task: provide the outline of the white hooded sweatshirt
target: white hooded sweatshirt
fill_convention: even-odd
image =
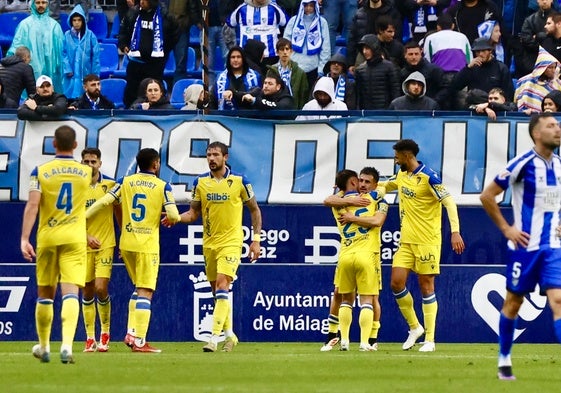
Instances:
[[[347,111],[348,109],[345,103],[335,98],[335,88],[333,79],[330,77],[321,77],[316,83],[314,89],[314,93],[317,91],[322,91],[328,94],[331,98],[331,102],[325,107],[321,107],[317,100],[315,98],[307,102],[302,109],[304,111],[308,110],[309,111]],[[341,116],[311,115],[301,115],[296,118],[296,120],[314,120],[340,117]]]

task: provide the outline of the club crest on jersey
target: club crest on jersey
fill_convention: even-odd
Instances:
[[[202,271],[196,276],[190,273],[189,278],[193,284],[194,291],[193,294],[193,336],[195,340],[206,342],[209,340],[212,334],[214,303],[214,298],[210,284],[205,273]],[[219,341],[224,341],[224,334],[222,332]],[[230,303],[232,300],[231,295],[233,294],[229,293]]]

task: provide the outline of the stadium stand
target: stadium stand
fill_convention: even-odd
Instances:
[[[114,44],[110,44],[102,43],[99,45],[100,49],[100,78],[103,79],[108,78],[114,75],[118,68],[119,62],[119,56],[117,46]]]
[[[29,16],[29,14],[24,12],[10,12],[6,13],[0,13],[0,45],[2,48],[7,50],[11,44],[13,40],[17,26],[22,20]]]
[[[99,41],[102,41],[107,38],[108,34],[108,21],[106,16],[104,12],[95,12],[91,9],[88,18],[87,27],[95,34]]]
[[[221,48],[218,46],[214,48],[214,66],[213,64],[214,71],[219,72],[223,71],[225,68],[225,64]]]
[[[193,47],[199,47],[201,43],[201,39],[200,34],[201,36],[201,31],[196,25],[192,25],[190,29],[189,45]]]
[[[126,85],[126,80],[118,78],[111,78],[109,79],[103,79],[100,81],[101,85],[101,90],[102,94],[115,103],[116,108],[120,109],[124,108],[123,98]]]
[[[68,18],[69,14],[65,12],[60,12],[59,17],[59,22],[64,33],[65,32],[69,30],[70,30],[70,26],[68,23]]]
[[[175,52],[171,51],[166,62],[164,69],[164,78],[171,78],[174,76],[176,69],[176,65],[175,60],[174,53]]]
[[[202,76],[202,68],[199,66],[197,69],[196,60],[196,53],[194,49],[195,48],[189,47],[188,50],[188,55],[186,65],[186,71],[189,78],[201,78]]]
[[[126,78],[126,70],[129,59],[128,56],[124,55],[120,64],[113,74],[113,77],[118,78]]]
[[[111,27],[111,29],[107,38],[103,39],[102,38],[102,42],[107,43],[111,43],[117,45],[118,41],[118,37],[120,24],[120,20],[118,19],[118,15],[115,15]]]

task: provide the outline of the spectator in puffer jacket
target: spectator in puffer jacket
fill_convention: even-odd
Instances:
[[[13,100],[6,95],[4,91],[4,84],[1,78],[0,81],[0,109],[2,109],[17,108],[18,104]]]
[[[35,80],[33,69],[30,64],[31,58],[30,52],[28,48],[24,46],[20,46],[16,50],[15,54],[5,58],[0,61],[0,78],[7,82],[4,86],[5,92],[8,97],[18,103],[24,89],[29,97],[36,93]]]
[[[358,109],[367,110],[387,109],[392,101],[401,95],[400,92],[399,71],[393,63],[382,58],[380,43],[374,34],[367,34],[359,41],[359,45],[366,61],[357,67],[355,71],[355,77],[357,93],[357,103]]]

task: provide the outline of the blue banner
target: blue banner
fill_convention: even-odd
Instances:
[[[162,157],[161,177],[172,184],[176,200],[188,203],[193,181],[197,175],[208,170],[205,155],[207,143],[218,140],[230,146],[229,162],[235,171],[245,173],[254,186],[258,201],[262,203],[318,204],[331,193],[336,171],[345,168],[359,169],[365,166],[375,166],[383,177],[392,175],[395,171],[392,146],[398,139],[411,138],[417,141],[421,150],[418,158],[439,173],[459,205],[479,205],[478,194],[511,157],[533,145],[527,131],[528,117],[505,117],[496,122],[488,122],[486,117],[452,116],[410,116],[390,114],[367,117],[353,117],[322,121],[305,122],[178,114],[157,114],[149,116],[136,113],[115,111],[109,116],[77,114],[63,121],[41,122],[25,122],[16,120],[13,114],[0,114],[0,201],[27,200],[29,174],[34,167],[53,157],[52,137],[56,128],[62,124],[69,124],[77,130],[78,140],[77,159],[81,150],[87,146],[99,147],[102,152],[102,172],[117,179],[136,170],[134,158],[140,148],[151,147],[160,150]]]
[[[275,264],[279,263],[325,265],[336,265],[340,240],[338,231],[330,209],[324,206],[310,205],[262,205],[263,227],[261,235],[261,255],[258,264]],[[447,219],[443,219],[443,243],[441,264],[454,264],[485,265],[503,264],[506,259],[506,241],[480,207],[459,207],[459,214],[461,225],[461,232],[467,246],[466,250],[461,256],[453,253],[450,246],[450,231]],[[190,225],[177,225],[171,228],[160,228],[161,264],[176,263],[191,265],[203,263],[202,246],[202,225],[200,221]],[[24,202],[0,203],[0,217],[13,225],[14,230],[6,231],[1,242],[4,246],[0,258],[0,264],[5,263],[24,262],[19,247],[20,232],[24,206]],[[391,205],[388,216],[381,233],[382,246],[381,251],[382,262],[390,264],[400,239],[398,209],[397,205]],[[251,236],[251,224],[249,215],[246,211],[243,224],[244,242],[242,257],[247,257]],[[180,213],[189,209],[188,205],[179,205]],[[511,217],[510,209],[504,208],[504,215]]]

